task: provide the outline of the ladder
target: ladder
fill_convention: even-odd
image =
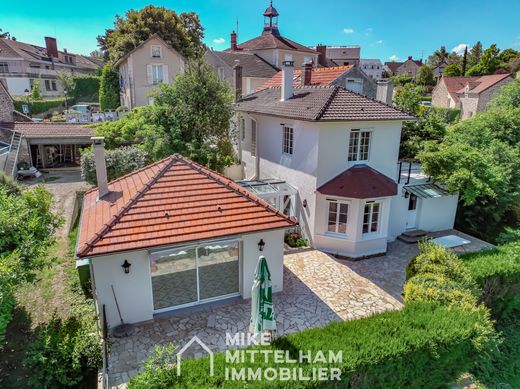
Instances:
[[[11,142],[8,155],[4,165],[4,169],[5,173],[11,176],[15,176],[17,169],[17,165],[21,142],[23,138],[23,134],[17,131],[13,131]]]

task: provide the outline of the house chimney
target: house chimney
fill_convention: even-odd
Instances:
[[[92,142],[93,140],[94,155],[96,171],[96,175],[99,193],[98,199],[100,199],[109,193],[108,186],[107,174],[105,158],[104,137],[91,137]]]
[[[236,51],[237,49],[237,35],[235,31],[232,31],[230,39],[231,45],[231,49],[232,51]]]
[[[294,66],[294,61],[283,61],[282,64],[282,74],[281,97],[281,101],[285,101],[293,96],[293,82],[294,74],[293,70]]]
[[[233,83],[235,94],[235,101],[239,101],[242,96],[242,67],[239,60],[235,60],[235,64],[233,67]]]
[[[48,57],[51,57],[58,58],[58,51],[56,38],[50,37],[45,37],[46,49]]]
[[[316,46],[316,50],[319,54],[318,55],[318,64],[322,66],[326,66],[327,65],[326,56],[326,51],[327,47],[328,46],[319,44]]]
[[[312,63],[310,62],[305,62],[302,67],[301,82],[301,86],[311,85],[312,66]]]
[[[412,56],[408,56],[408,60],[412,60]]]
[[[380,101],[388,105],[392,105],[393,93],[393,84],[391,81],[387,80],[382,80],[377,82],[376,96],[376,100]]]

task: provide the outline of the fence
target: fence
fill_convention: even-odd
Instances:
[[[109,111],[94,113],[65,113],[66,123],[92,123],[108,121],[115,121],[129,112],[128,110],[118,111],[113,111],[109,110]]]

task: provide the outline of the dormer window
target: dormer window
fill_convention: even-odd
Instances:
[[[151,57],[154,58],[161,58],[162,56],[161,50],[161,46],[156,45],[152,45],[151,48]]]

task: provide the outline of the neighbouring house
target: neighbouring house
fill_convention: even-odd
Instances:
[[[161,83],[172,83],[176,76],[181,73],[184,73],[186,61],[185,57],[163,40],[158,34],[154,34],[145,41],[136,47],[117,61],[114,66],[118,69],[120,80],[120,98],[121,106],[131,109],[135,107],[153,104],[153,98],[151,94]]]
[[[242,67],[242,94],[245,95],[252,93],[277,73],[279,69],[275,67],[258,55],[250,52],[242,52],[238,51],[230,52],[208,50],[205,54],[205,60],[215,71],[221,80],[228,82],[231,87],[235,88],[233,67],[238,64]]]
[[[381,101],[388,102],[388,97],[384,92],[390,93],[390,102],[393,88],[388,88],[388,83],[376,83],[376,81],[369,77],[358,67],[352,65],[344,66],[326,67],[312,68],[311,64],[307,64],[300,70],[295,70],[294,73],[293,83],[294,87],[302,85],[315,86],[325,86],[338,85],[354,92],[362,94],[370,98],[375,99],[380,95]],[[282,85],[283,74],[281,70],[273,77],[259,88],[259,90]]]
[[[385,66],[387,70],[394,76],[398,75],[409,74],[415,77],[420,67],[423,65],[422,60],[414,60],[410,55],[405,62],[394,62],[396,61],[389,62],[385,62]]]
[[[347,66],[351,65],[358,66],[360,65],[360,46],[356,46],[352,45],[348,46],[329,46],[320,44],[311,48],[316,50],[319,54],[318,60],[318,64],[325,67],[332,66]]]
[[[63,87],[57,78],[58,71],[67,71],[76,76],[94,74],[101,66],[98,61],[85,56],[71,53],[64,49],[59,51],[56,38],[50,37],[45,37],[45,47],[21,42],[15,39],[0,38],[0,76],[5,78],[8,90],[12,96],[23,96],[30,92],[36,79],[40,80],[40,90],[43,97],[61,97],[65,96]]]
[[[409,114],[336,85],[328,86],[293,86],[294,73],[290,62],[283,66],[281,87],[270,87],[245,97],[237,102],[235,107],[240,125],[240,154],[246,180],[241,185],[259,188],[258,193],[268,193],[265,198],[281,211],[295,216],[312,246],[334,255],[357,258],[384,253],[389,242],[407,230],[439,231],[453,227],[458,198],[457,194],[452,194],[423,174],[418,166],[404,164],[398,160],[402,122],[416,119]],[[282,195],[283,201],[272,201]],[[278,190],[283,187],[284,194]]]
[[[274,292],[283,290],[283,265],[284,231],[297,225],[295,220],[284,215],[269,204],[227,178],[181,156],[174,155],[108,183],[106,179],[103,138],[93,138],[98,187],[90,190],[84,196],[76,253],[81,262],[89,262],[93,294],[99,314],[103,312],[110,328],[120,324],[119,309],[126,324],[146,321],[163,312],[227,299],[250,298],[255,267],[260,255],[264,255],[268,261]]]
[[[513,79],[510,74],[496,74],[491,75],[468,77],[441,77],[434,89],[432,93],[432,105],[437,107],[459,109],[461,110],[461,118],[464,119],[470,118],[479,112],[485,111],[488,103],[503,85],[513,81]]]
[[[366,74],[370,77],[378,81],[383,79],[383,74],[384,68],[382,62],[378,59],[362,59],[361,58],[359,68]]]
[[[256,54],[276,68],[280,68],[283,61],[294,61],[298,68],[304,63],[311,62],[316,66],[318,62],[318,52],[282,36],[279,31],[278,26],[279,12],[273,7],[271,2],[270,6],[264,11],[264,27],[261,35],[242,43],[238,44],[237,39],[237,35],[234,30],[231,34],[231,47],[225,51],[230,52],[242,51]]]

